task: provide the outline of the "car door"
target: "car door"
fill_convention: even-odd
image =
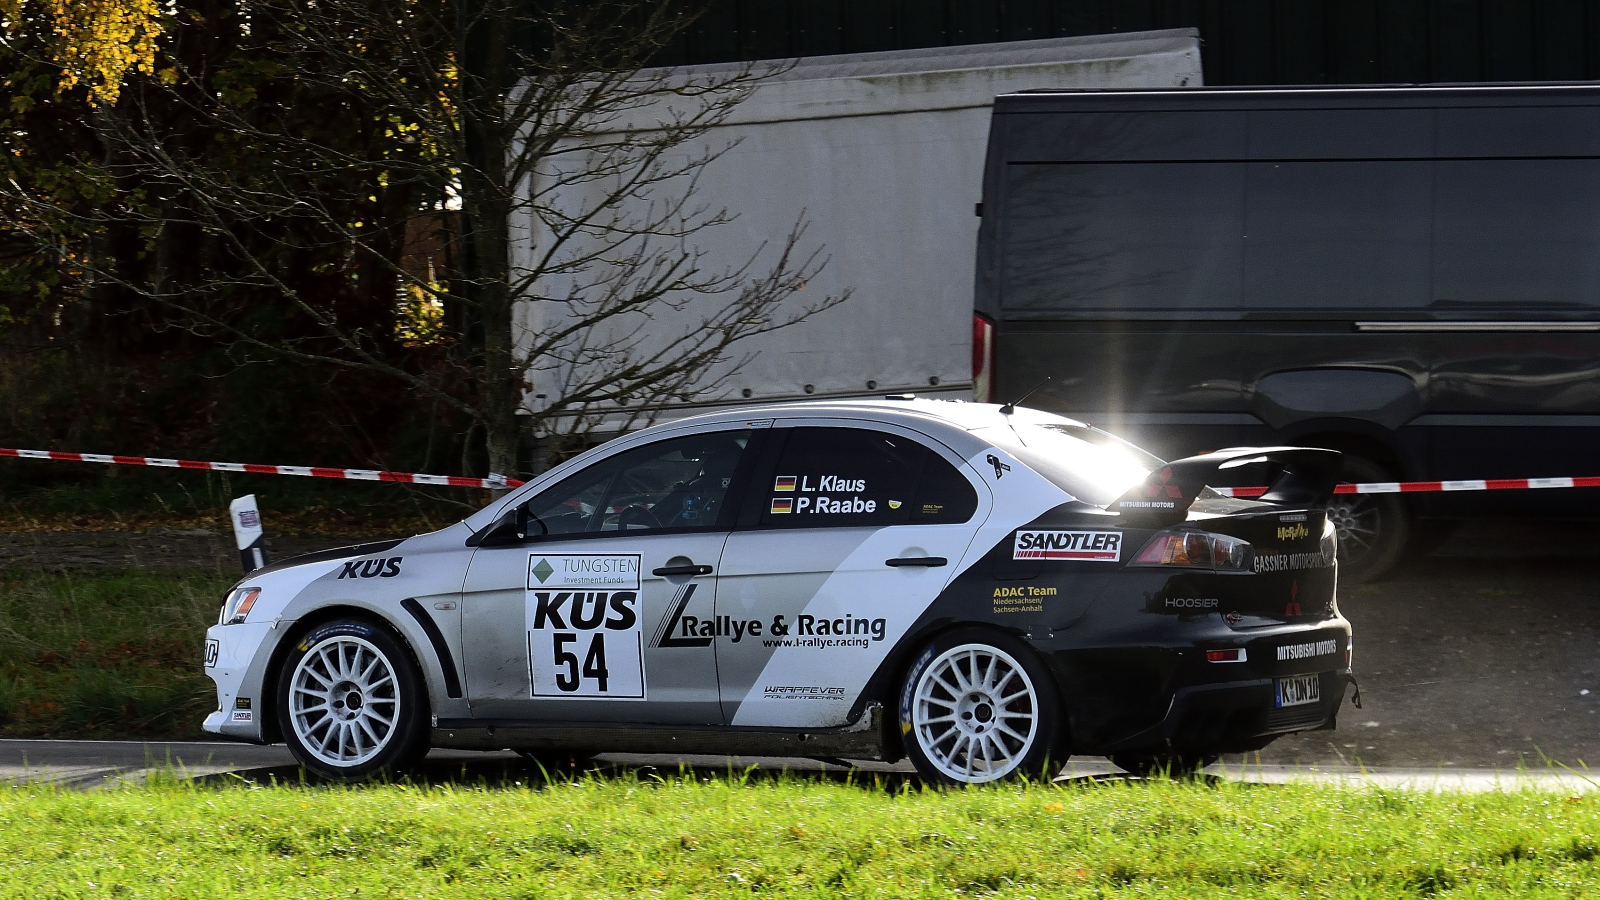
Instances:
[[[842,726],[861,691],[897,641],[952,578],[992,503],[987,486],[958,457],[933,441],[890,427],[804,427],[774,431],[775,450],[755,475],[739,529],[730,536],[722,556],[715,608],[721,629],[716,646],[724,715],[735,725],[795,727]]]
[[[557,721],[716,724],[722,723],[712,639],[700,635],[700,622],[713,622],[715,568],[733,519],[741,467],[753,432],[728,430],[675,437],[631,448],[595,462],[525,502],[525,540],[508,539],[478,548],[469,565],[463,595],[462,624],[468,701],[474,718]],[[690,622],[693,635],[674,639],[666,631]]]

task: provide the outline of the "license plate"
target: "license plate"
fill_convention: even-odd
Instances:
[[[1317,674],[1275,679],[1276,695],[1276,708],[1288,707],[1318,702],[1320,698],[1320,678]]]
[[[205,668],[210,668],[215,667],[218,660],[220,649],[219,641],[214,639],[209,639],[205,641],[204,654],[204,664]]]

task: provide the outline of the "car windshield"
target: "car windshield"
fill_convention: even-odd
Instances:
[[[1029,419],[1014,414],[1006,427],[986,429],[985,435],[1073,497],[1098,506],[1107,506],[1164,463],[1161,459],[1109,433],[1090,426],[1057,417]]]

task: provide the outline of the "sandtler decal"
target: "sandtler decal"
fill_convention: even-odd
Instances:
[[[1116,562],[1120,560],[1122,533],[1114,531],[1041,530],[1016,532],[1013,560],[1038,559],[1106,561]]]

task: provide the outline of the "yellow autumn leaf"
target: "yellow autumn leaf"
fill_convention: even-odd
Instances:
[[[153,75],[162,15],[159,0],[0,0],[0,20],[9,31],[18,31],[29,21],[46,23],[54,41],[50,51],[61,70],[58,93],[86,84],[93,104],[115,104],[126,76],[135,72]]]

